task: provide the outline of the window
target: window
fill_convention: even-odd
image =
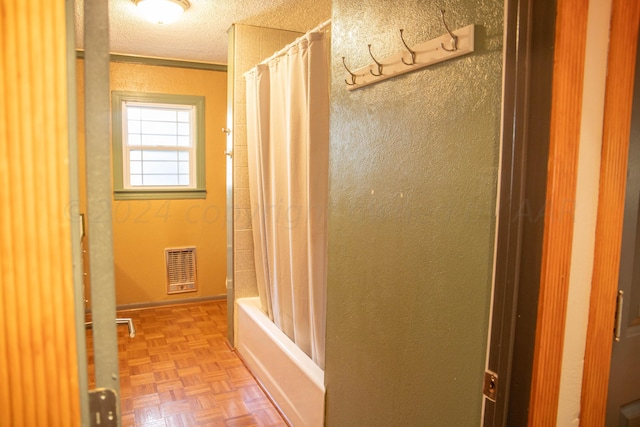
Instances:
[[[205,183],[204,97],[181,95],[157,94],[147,94],[113,91],[112,96],[114,195],[116,200],[135,199],[204,198],[206,194]]]

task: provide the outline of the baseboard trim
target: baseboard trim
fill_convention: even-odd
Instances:
[[[198,303],[210,301],[221,300],[227,300],[227,295],[225,294],[212,296],[181,299],[160,301],[156,301],[144,303],[139,303],[119,305],[116,306],[116,310],[120,311],[142,309],[163,306],[179,305],[193,303]]]

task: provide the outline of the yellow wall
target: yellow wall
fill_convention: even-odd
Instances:
[[[110,66],[111,90],[205,96],[206,184],[207,198],[194,200],[156,200],[114,201],[112,208],[116,288],[116,300],[118,305],[136,304],[225,295],[226,259],[225,199],[225,135],[221,130],[226,124],[226,72],[112,62]],[[195,246],[197,250],[197,269],[198,291],[171,295],[167,295],[164,250],[169,247]],[[78,60],[78,87],[79,99],[83,96],[82,60]],[[80,140],[83,145],[83,121],[80,117]],[[82,151],[80,162],[85,162]],[[82,98],[78,109],[82,111]],[[81,174],[85,168],[81,164]],[[82,196],[85,190],[81,187]]]

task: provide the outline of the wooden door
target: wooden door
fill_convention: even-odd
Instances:
[[[622,241],[619,277],[619,286],[620,300],[616,314],[616,336],[612,351],[606,422],[606,426],[640,426],[640,217],[639,213],[640,193],[640,64],[637,55],[631,128],[629,143],[629,152]]]
[[[638,28],[640,21],[640,0],[613,0],[609,42],[608,66],[604,114],[603,137],[593,275],[591,292],[581,398],[580,427],[600,427],[606,424],[607,413],[614,414],[613,410],[607,410],[608,400],[608,390],[615,390],[620,387],[620,381],[610,377],[614,340],[613,335],[615,312],[615,296],[620,285],[621,247],[625,218],[631,220],[625,213],[625,201],[628,164],[635,165],[628,160],[633,98]],[[633,387],[632,378],[626,378],[623,382]],[[634,400],[630,399],[618,404],[625,406]],[[622,330],[622,336],[629,333]],[[630,411],[627,405],[625,412]]]

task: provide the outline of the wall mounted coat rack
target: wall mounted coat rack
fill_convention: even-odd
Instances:
[[[345,80],[348,90],[354,90],[362,87],[380,82],[393,77],[415,71],[422,68],[451,59],[470,53],[474,51],[474,24],[470,25],[451,32],[444,20],[444,10],[441,10],[442,20],[447,33],[437,38],[422,43],[410,48],[405,41],[402,28],[400,31],[400,38],[405,49],[395,55],[379,60],[375,59],[370,43],[368,47],[373,63],[353,71],[348,68],[345,58],[341,57],[348,76]]]

